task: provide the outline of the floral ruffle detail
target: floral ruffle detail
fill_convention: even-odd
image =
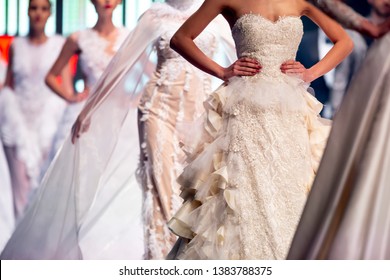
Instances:
[[[206,122],[202,138],[207,137],[207,141],[197,145],[192,151],[192,159],[198,155],[184,171],[178,180],[182,187],[181,197],[185,200],[184,204],[170,221],[168,225],[173,232],[183,238],[192,240],[196,246],[187,245],[185,256],[177,256],[178,258],[195,259],[239,259],[239,245],[240,235],[238,225],[238,218],[236,206],[236,188],[229,185],[229,181],[227,169],[225,146],[221,129],[223,125],[222,116],[222,108],[226,99],[225,84],[213,93],[205,103],[206,113]],[[208,166],[204,166],[204,162],[208,162]],[[237,240],[231,244],[231,240]]]
[[[308,111],[306,122],[307,127],[309,135],[310,146],[311,150],[311,158],[313,173],[311,180],[308,182],[307,191],[309,192],[323,154],[331,127],[331,121],[320,117],[319,114],[322,109],[322,105],[315,97],[308,93],[304,95],[304,97],[308,106]]]

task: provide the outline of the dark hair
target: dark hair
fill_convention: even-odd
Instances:
[[[52,4],[50,0],[47,0],[48,4],[49,4],[49,8],[53,7],[52,6]],[[27,8],[30,8],[30,5],[32,0],[29,0],[29,7]]]

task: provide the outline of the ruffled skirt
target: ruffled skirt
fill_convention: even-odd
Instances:
[[[178,179],[182,189],[183,205],[169,223],[170,229],[181,237],[179,243],[190,242],[184,246],[175,246],[169,257],[181,259],[285,259],[326,142],[331,124],[317,116],[323,105],[307,92],[307,86],[298,79],[284,75],[277,78],[269,78],[260,76],[239,78],[235,78],[218,88],[205,103],[206,117],[200,139],[196,144],[185,143],[189,164]]]

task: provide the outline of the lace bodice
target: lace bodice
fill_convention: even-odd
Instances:
[[[92,29],[87,29],[80,31],[77,35],[77,40],[81,53],[79,57],[81,64],[81,68],[86,78],[88,87],[91,87],[95,84],[104,71],[108,64],[123,42],[127,36],[129,32],[126,28],[118,28],[118,34],[115,42],[111,46],[111,43],[104,38],[99,35],[98,32]]]
[[[285,60],[295,59],[296,53],[303,34],[303,27],[302,22],[299,17],[291,16],[280,17],[275,23],[257,14],[245,14],[238,19],[232,28],[232,32],[236,45],[238,58],[245,56],[258,59],[263,67],[260,76],[271,76],[273,77],[281,75],[280,66]]]

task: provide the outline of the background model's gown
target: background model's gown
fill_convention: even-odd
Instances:
[[[116,28],[117,34],[115,42],[111,42],[99,35],[99,33],[91,28],[76,32],[77,33],[70,35],[75,37],[80,51],[79,59],[79,63],[86,82],[84,87],[88,87],[91,90],[96,83],[119,48],[127,36],[129,32],[126,28]],[[63,115],[57,132],[56,133],[52,149],[50,153],[50,159],[47,163],[46,169],[70,132],[71,128],[80,112],[85,104],[84,102],[68,105]]]
[[[280,66],[286,60],[294,59],[303,33],[303,26],[299,17],[285,16],[274,22],[255,14],[246,14],[239,18],[232,29],[239,57],[246,56],[256,58],[263,67],[261,73],[251,77],[235,77],[215,91],[206,103],[207,115],[205,129],[209,139],[195,156],[180,177],[185,202],[169,224],[170,228],[184,239],[177,241],[179,246],[185,238],[191,241],[179,249],[175,257],[181,259],[282,259],[286,256],[326,141],[329,125],[317,115],[323,106],[314,97],[307,92],[307,87],[302,80],[281,73]]]
[[[8,160],[14,197],[15,213],[17,217],[21,216],[28,201],[31,189],[38,185],[40,171],[52,145],[53,138],[66,103],[52,92],[44,83],[44,78],[58,55],[64,42],[64,38],[60,36],[48,37],[46,42],[38,45],[32,44],[27,37],[18,37],[12,42],[13,56],[13,62],[12,66],[14,91],[7,87],[0,92],[0,128],[2,140]]]
[[[106,168],[106,172],[101,175],[101,186],[98,191],[96,200],[90,210],[89,217],[85,222],[85,226],[81,230],[80,248],[84,259],[142,259],[144,254],[143,227],[141,216],[142,192],[137,180],[136,175],[133,171],[137,168],[139,160],[139,143],[136,118],[137,108],[133,107],[125,121],[116,147]],[[76,38],[78,46],[80,50],[79,61],[81,69],[86,81],[85,86],[92,90],[94,86],[129,33],[128,29],[121,27],[116,29],[117,34],[114,41],[110,42],[93,29],[86,29],[73,34]],[[70,133],[72,126],[86,102],[81,102],[68,106],[63,116],[52,150],[52,157]]]
[[[86,104],[87,116],[90,121],[89,130],[82,135],[73,146],[68,138],[57,154],[43,179],[39,192],[24,217],[18,225],[1,255],[1,259],[64,259],[97,258],[125,259],[136,258],[141,259],[144,252],[143,226],[138,223],[142,216],[142,189],[133,182],[136,175],[136,166],[139,160],[139,143],[133,139],[138,137],[136,124],[137,118],[135,113],[139,98],[134,95],[141,92],[154,70],[154,65],[149,57],[157,41],[166,31],[161,11],[167,4],[154,4],[140,19],[136,27],[128,36],[92,90]],[[212,24],[213,34],[228,37],[218,25]],[[128,128],[130,124],[134,130],[130,133]]]
[[[328,144],[310,195],[291,247],[288,258],[293,259],[390,259],[390,143],[390,58],[389,54],[390,38],[390,32],[384,37],[373,43],[369,50],[362,67],[356,75],[338,112],[335,117]]]
[[[172,247],[176,238],[167,228],[167,222],[182,204],[182,200],[179,196],[180,192],[176,179],[182,171],[185,157],[179,142],[183,140],[183,134],[188,132],[193,122],[204,112],[203,103],[207,96],[211,91],[211,77],[190,64],[169,47],[169,42],[174,33],[193,11],[182,12],[166,5],[163,24],[164,32],[156,42],[155,46],[158,58],[156,71],[146,86],[140,102],[140,127],[142,151],[142,169],[144,190],[146,194],[144,205],[145,229],[146,245],[149,251],[147,258],[156,259],[163,259]],[[208,56],[213,57],[217,48],[216,36],[206,30],[194,41]]]

